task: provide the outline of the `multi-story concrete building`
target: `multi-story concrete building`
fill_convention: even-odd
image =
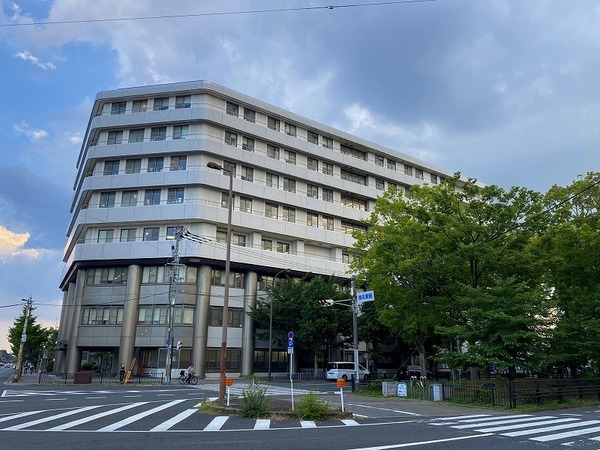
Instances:
[[[434,184],[451,173],[414,158],[318,123],[210,82],[202,81],[111,90],[97,94],[77,164],[78,168],[64,260],[66,264],[60,286],[64,293],[56,371],[73,372],[93,352],[107,352],[113,356],[113,372],[123,363],[127,366],[135,353],[146,370],[165,370],[169,317],[173,317],[173,339],[182,346],[175,353],[174,369],[194,363],[200,376],[218,375],[222,331],[229,180],[226,172],[210,169],[207,164],[214,161],[234,174],[227,362],[227,373],[246,375],[266,370],[268,342],[256,340],[250,315],[243,313],[253,307],[262,289],[287,268],[293,277],[308,273],[348,277],[349,249],[353,244],[352,231],[361,228],[361,219],[367,219],[377,197],[392,184],[402,187],[423,183]],[[203,240],[181,240],[177,252],[181,262],[175,287],[166,264],[172,260],[175,231],[180,225]],[[276,345],[272,352],[273,371],[285,369],[287,350]]]

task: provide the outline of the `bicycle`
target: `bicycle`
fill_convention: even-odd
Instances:
[[[178,377],[178,381],[180,385],[188,384],[188,376],[184,374],[183,374]],[[192,375],[189,380],[189,384],[194,385],[196,385],[198,382],[198,378],[194,375]]]

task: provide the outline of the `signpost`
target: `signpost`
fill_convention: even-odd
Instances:
[[[291,410],[294,411],[294,402],[293,379],[293,364],[294,342],[294,335],[293,331],[289,331],[288,336],[288,351],[290,366],[290,375],[291,397]]]

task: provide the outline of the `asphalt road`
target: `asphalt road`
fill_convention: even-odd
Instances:
[[[218,384],[202,382],[197,386],[151,386],[129,385],[76,386],[70,385],[42,386],[35,384],[35,375],[24,377],[23,382],[0,385],[0,447],[5,448],[28,448],[61,449],[108,446],[112,448],[145,449],[160,447],[174,449],[195,447],[217,449],[335,449],[377,450],[412,447],[450,449],[492,448],[499,449],[598,448],[600,437],[600,410],[593,408],[532,414],[528,415],[454,407],[440,402],[415,402],[397,398],[379,399],[360,397],[345,391],[345,407],[354,413],[353,419],[307,422],[283,419],[261,420],[203,414],[196,410],[199,403],[218,394]],[[308,391],[314,391],[333,404],[340,404],[340,394],[333,383],[319,382],[314,384],[296,383],[295,400]],[[269,392],[276,398],[292,402],[288,384],[269,385]],[[231,396],[237,396],[244,385],[236,380]],[[7,378],[11,375],[0,368],[0,377]]]

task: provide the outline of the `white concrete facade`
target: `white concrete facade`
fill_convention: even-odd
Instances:
[[[231,259],[232,281],[229,307],[234,316],[228,328],[228,374],[245,376],[266,369],[266,343],[253,339],[252,323],[244,318],[243,310],[253,306],[266,282],[283,269],[291,269],[292,277],[309,273],[347,277],[352,230],[361,227],[360,220],[368,218],[377,197],[392,184],[399,186],[436,182],[453,174],[421,161],[294,114],[210,82],[198,81],[105,91],[97,94],[77,164],[72,212],[64,258],[66,266],[61,283],[64,295],[56,371],[75,372],[88,352],[104,351],[113,355],[113,372],[123,363],[127,367],[135,354],[144,371],[164,370],[169,290],[165,264],[172,259],[173,231],[178,225],[205,239],[203,244],[182,240],[179,255],[186,268],[177,287],[174,340],[184,343],[173,368],[184,368],[193,361],[200,377],[217,375],[221,340],[219,308],[222,316],[227,207],[223,200],[228,191],[229,177],[206,166],[209,161],[235,169]],[[285,349],[276,345],[274,369],[282,367]]]

